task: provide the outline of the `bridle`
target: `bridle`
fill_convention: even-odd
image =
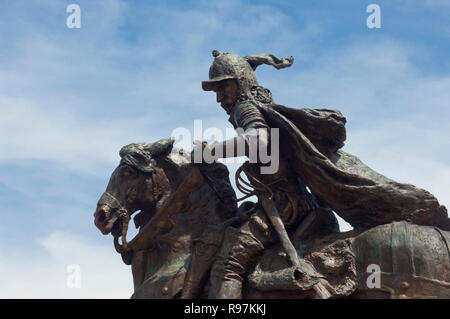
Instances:
[[[113,204],[111,205],[107,203],[100,203],[106,206],[113,210],[117,210],[118,214],[118,218],[122,223],[122,229],[120,235],[114,235],[114,246],[117,252],[121,253],[128,250],[128,244],[126,238],[129,223],[130,219],[127,209],[121,205],[120,201],[111,194],[108,192],[103,193],[111,199]],[[120,244],[118,239],[122,235],[122,245]],[[129,193],[131,191],[127,192],[127,198]]]

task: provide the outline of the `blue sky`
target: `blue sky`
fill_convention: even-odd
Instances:
[[[445,0],[335,1],[214,1],[34,0],[0,1],[0,213],[1,251],[6,258],[0,259],[0,297],[23,297],[128,298],[132,292],[131,271],[114,251],[111,238],[102,236],[94,225],[92,216],[96,203],[119,160],[120,147],[131,142],[150,142],[169,136],[176,127],[193,128],[194,120],[203,119],[203,127],[232,127],[211,92],[202,92],[200,82],[207,78],[213,49],[241,54],[272,53],[280,57],[295,56],[295,63],[291,68],[280,70],[262,66],[256,72],[260,84],[270,89],[276,102],[293,107],[332,108],[341,110],[348,120],[346,150],[389,178],[413,184],[431,191],[446,206],[450,206],[450,131],[449,127],[450,111],[450,2]],[[368,29],[366,8],[371,2],[381,6],[382,29]],[[81,6],[82,29],[68,29],[66,8],[72,2]],[[66,266],[77,263],[81,266],[82,289],[68,289]]]

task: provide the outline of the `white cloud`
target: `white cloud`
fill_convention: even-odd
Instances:
[[[0,259],[0,270],[2,274],[0,298],[129,298],[133,292],[131,268],[122,263],[120,255],[115,252],[112,244],[109,246],[90,241],[79,235],[58,231],[50,234],[37,242],[39,248],[37,252],[26,252],[2,250],[9,257]],[[72,272],[68,272],[68,265],[80,265],[80,288],[68,288],[67,282]]]
[[[8,151],[0,153],[0,162],[9,163],[19,160],[47,160],[59,162],[72,169],[91,174],[101,165],[110,165],[117,162],[120,146],[135,141],[152,141],[170,134],[169,126],[189,125],[184,114],[187,108],[207,116],[222,113],[207,93],[201,91],[200,82],[207,77],[207,70],[212,59],[209,44],[219,37],[221,45],[239,47],[253,43],[250,39],[277,34],[272,45],[280,47],[291,37],[304,42],[310,33],[316,35],[320,30],[319,26],[309,24],[297,36],[285,25],[292,21],[279,10],[266,5],[248,5],[238,1],[222,5],[205,2],[203,6],[186,10],[165,4],[144,4],[145,13],[150,16],[145,20],[138,8],[117,0],[112,0],[99,4],[81,1],[83,28],[73,32],[65,28],[49,30],[54,22],[36,22],[27,15],[20,24],[12,23],[18,33],[6,58],[0,61],[2,68],[0,79],[0,147]],[[121,27],[125,18],[139,12],[139,34],[135,42],[125,39]],[[43,3],[51,16],[57,14],[62,8],[48,1]],[[235,32],[243,28],[247,32]]]
[[[355,130],[351,135],[345,150],[360,157],[360,159],[372,168],[382,174],[399,182],[412,184],[430,191],[439,201],[443,205],[450,208],[450,189],[447,184],[450,179],[449,151],[450,145],[449,135],[442,135],[436,134],[435,128],[417,127],[414,123],[396,122],[391,121],[376,127]]]
[[[122,146],[135,140],[134,139],[143,141],[157,139],[149,132],[145,136],[145,129],[149,122],[146,118],[126,119],[117,119],[112,123],[103,119],[86,122],[67,112],[50,110],[38,105],[31,101],[23,99],[5,97],[0,95],[0,108],[2,112],[0,119],[0,148],[4,150],[0,155],[0,162],[11,162],[17,160],[48,160],[55,161],[68,167],[86,173],[95,173],[97,168],[106,165],[117,164],[119,159],[118,152]]]

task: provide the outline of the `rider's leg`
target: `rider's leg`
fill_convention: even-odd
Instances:
[[[217,225],[210,225],[201,236],[193,241],[191,257],[190,263],[187,272],[184,283],[183,291],[181,297],[183,299],[190,299],[199,297],[204,286],[203,284],[212,265],[215,260],[223,239],[226,227],[233,225],[240,225],[249,219],[248,213],[252,211],[255,205],[253,202],[245,202],[240,205],[235,216]]]
[[[232,227],[227,228],[223,242],[217,258],[211,270],[211,285],[208,298],[238,299],[242,297],[242,284],[244,276],[255,261],[257,256],[262,254],[266,245],[270,242],[273,242],[275,237],[263,212],[259,210],[253,215],[250,220],[243,224],[239,229]]]
[[[210,269],[213,262],[214,261],[222,240],[221,230],[214,227],[209,227],[202,235],[202,236],[194,241],[192,251],[190,264],[186,275],[183,289],[181,297],[183,299],[190,299],[197,298],[201,292],[207,274]]]

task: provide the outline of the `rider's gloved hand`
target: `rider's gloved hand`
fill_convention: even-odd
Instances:
[[[240,205],[236,213],[236,217],[238,217],[240,221],[240,222],[244,222],[250,219],[251,216],[254,212],[256,207],[255,203],[248,201],[246,201]]]

